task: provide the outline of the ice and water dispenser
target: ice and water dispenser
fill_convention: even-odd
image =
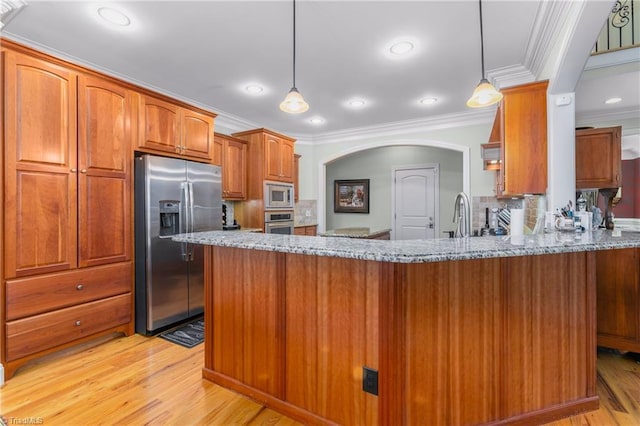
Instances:
[[[180,233],[180,201],[176,200],[159,200],[160,224],[160,231],[159,233],[160,237],[174,235]]]

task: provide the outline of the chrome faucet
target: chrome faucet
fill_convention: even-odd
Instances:
[[[454,213],[453,222],[458,224],[455,233],[455,237],[459,238],[462,237],[467,237],[471,235],[470,214],[470,203],[468,195],[461,191],[456,197],[454,207]]]

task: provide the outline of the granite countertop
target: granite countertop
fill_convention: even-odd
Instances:
[[[334,237],[320,237],[220,231],[180,234],[173,237],[175,241],[217,246],[336,257],[399,263],[416,263],[532,255],[601,250],[606,249],[640,247],[640,233],[622,231],[620,236],[612,236],[612,231],[599,230],[580,234],[562,232],[514,237],[507,236],[501,237],[494,236],[425,240],[407,240],[397,241]]]
[[[374,238],[391,231],[391,229],[386,229],[371,231],[371,228],[361,227],[354,227],[350,228],[343,228],[332,230],[327,231],[323,233],[319,233],[318,236],[335,237],[362,238]]]

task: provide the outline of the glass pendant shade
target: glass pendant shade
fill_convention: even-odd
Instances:
[[[487,79],[483,78],[479,83],[473,93],[471,97],[467,102],[466,105],[473,108],[484,107],[500,102],[503,96],[499,91],[497,91],[493,85],[491,85]]]
[[[284,100],[280,104],[280,109],[285,112],[294,114],[299,113],[303,113],[309,109],[309,104],[305,102],[302,96],[298,90],[294,86],[286,96]]]

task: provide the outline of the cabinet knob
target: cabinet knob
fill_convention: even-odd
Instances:
[[[79,291],[83,290],[84,286],[81,284],[77,284],[76,289]]]
[[[77,169],[75,168],[71,168],[70,171],[72,173],[77,173]]]
[[[81,169],[80,172],[84,174],[88,173],[87,172],[87,169]]]
[[[80,326],[81,325],[81,321],[80,320],[76,320],[75,323],[76,326]]]

